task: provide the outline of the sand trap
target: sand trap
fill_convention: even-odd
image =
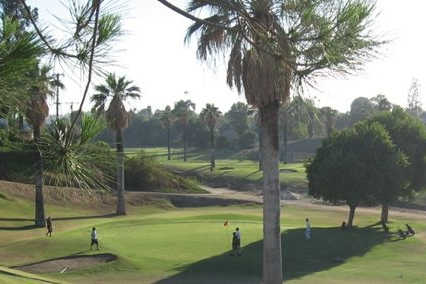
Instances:
[[[57,272],[64,273],[70,271],[89,268],[99,264],[110,262],[116,260],[117,256],[113,254],[105,253],[106,254],[86,255],[79,255],[53,259],[35,263],[19,266],[13,267],[11,268],[33,273],[50,273]]]

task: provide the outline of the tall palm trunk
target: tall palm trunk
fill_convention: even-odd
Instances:
[[[261,125],[259,125],[258,130],[259,143],[258,158],[258,170],[261,171],[263,170],[263,165],[262,148],[262,140],[263,142],[262,135],[262,129],[263,129]]]
[[[37,166],[35,178],[35,225],[38,227],[44,227],[45,225],[44,199],[43,194],[43,163],[41,151],[37,150]],[[40,142],[40,126],[34,126],[34,140],[36,144]]]
[[[352,228],[353,224],[353,221],[355,213],[356,205],[352,205],[354,204],[350,205],[349,204],[350,209],[349,214],[347,225],[350,228]]]
[[[170,125],[168,125],[167,128],[167,137],[168,153],[168,160],[171,160],[171,154],[170,139]]]
[[[276,101],[260,108],[263,139],[262,144],[264,175],[264,188],[263,197],[264,201],[263,212],[263,216],[264,220],[263,225],[264,240],[263,245],[263,283],[272,284],[282,284],[283,279],[282,270],[281,242],[280,225],[280,194],[279,171],[279,150],[278,125],[279,103]]]
[[[188,161],[187,160],[187,124],[185,121],[184,128],[183,137],[184,157],[184,162]]]
[[[18,127],[21,132],[24,128],[24,119],[23,115],[19,114],[18,115]]]
[[[283,160],[286,165],[288,161],[288,114],[287,109],[284,113],[284,118],[283,137]]]
[[[125,197],[124,195],[125,191],[124,184],[124,162],[123,139],[123,130],[120,128],[116,130],[116,138],[117,160],[117,178],[116,182],[117,200],[117,212],[116,210],[117,215],[126,215],[125,201]]]
[[[381,216],[381,221],[382,223],[386,223],[388,222],[389,208],[389,204],[386,202],[385,201],[382,205]]]
[[[211,153],[210,162],[210,171],[214,171],[213,170],[215,167],[215,142],[214,131],[214,127],[211,127],[210,130],[210,142],[211,150],[210,148]]]

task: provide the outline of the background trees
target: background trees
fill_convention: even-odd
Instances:
[[[126,128],[128,124],[128,115],[123,102],[127,99],[136,99],[140,98],[140,91],[139,87],[132,85],[133,81],[129,81],[123,76],[117,78],[115,74],[109,73],[106,79],[106,84],[94,86],[97,93],[92,96],[91,99],[95,104],[93,108],[96,113],[101,114],[105,112],[105,116],[109,126],[112,129],[116,132],[117,167],[116,187],[118,200],[117,203],[117,215],[126,215],[124,191],[124,157],[123,134],[123,128]],[[107,102],[109,102],[108,109],[105,111]]]
[[[174,119],[173,113],[172,112],[170,106],[165,106],[167,107],[163,110],[165,111],[161,111],[160,118],[163,125],[167,130],[167,142],[168,156],[168,160],[171,160],[171,132],[170,134],[172,124]]]
[[[345,201],[350,209],[347,225],[352,227],[356,207],[362,202],[377,200],[383,201],[393,198],[395,190],[404,186],[405,177],[401,174],[408,164],[405,155],[393,144],[389,135],[383,126],[377,122],[373,123],[364,122],[355,125],[353,128],[344,130],[326,139],[318,150],[315,158],[306,164],[306,170],[309,183],[309,194],[316,198],[321,198],[330,202]]]
[[[360,97],[355,99],[354,99],[352,103],[351,102],[350,115],[350,120],[352,126],[356,123],[373,115],[374,111],[375,111],[373,103],[367,98],[365,97]]]
[[[195,103],[194,103],[190,100],[181,100],[177,102],[176,101],[173,111],[174,116],[177,118],[182,127],[182,134],[183,146],[184,150],[183,157],[184,161],[187,161],[187,151],[188,125],[189,121],[195,109]]]
[[[206,107],[201,111],[200,116],[201,120],[205,122],[209,128],[210,136],[211,157],[210,162],[210,171],[214,171],[213,170],[215,166],[215,130],[217,122],[221,114],[221,113],[218,108],[213,105],[215,104],[206,104]]]
[[[407,100],[408,102],[408,107],[407,109],[409,113],[416,117],[420,117],[423,111],[421,102],[420,98],[421,94],[421,87],[419,81],[415,78],[414,78],[409,89]]]
[[[426,126],[420,120],[416,119],[399,107],[395,107],[391,112],[383,112],[373,117],[366,122],[371,124],[375,123],[379,123],[385,128],[396,147],[400,151],[407,157],[408,165],[403,170],[394,172],[395,178],[399,176],[404,177],[406,184],[397,186],[390,184],[385,184],[378,189],[381,193],[378,200],[382,205],[382,213],[381,218],[382,222],[388,222],[388,215],[389,205],[399,197],[407,196],[414,191],[418,191],[426,187]]]

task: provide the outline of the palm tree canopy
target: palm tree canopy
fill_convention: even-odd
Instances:
[[[53,77],[49,74],[53,67],[46,65],[40,66],[35,65],[33,69],[29,72],[28,76],[32,81],[32,85],[29,91],[29,99],[27,104],[25,107],[26,111],[26,115],[30,123],[34,127],[38,127],[42,126],[45,120],[49,113],[49,109],[48,105],[46,101],[48,96],[52,96],[54,94],[52,90],[53,83],[54,81]]]
[[[190,100],[181,100],[177,102],[176,101],[173,111],[174,115],[180,119],[183,123],[186,123],[189,118],[190,113],[195,110],[195,103],[194,103]]]
[[[117,78],[114,73],[109,73],[106,79],[106,84],[96,85],[95,87],[96,93],[91,97],[91,101],[95,103],[93,110],[100,114],[105,112],[107,102],[110,101],[109,105],[106,111],[106,116],[109,127],[115,130],[127,127],[128,121],[128,115],[123,102],[128,98],[135,99],[140,99],[140,87],[133,85],[133,81],[126,80],[125,76],[119,77]]]
[[[278,0],[250,0],[244,1],[192,0],[189,4],[187,11],[191,13],[201,11],[209,13],[204,22],[198,21],[190,26],[185,39],[189,40],[195,33],[199,33],[197,55],[202,61],[226,51],[230,53],[227,71],[227,82],[230,87],[235,86],[240,93],[243,86],[248,103],[257,106],[266,105],[273,101],[284,101],[288,96],[289,90],[293,83],[311,82],[316,76],[325,72],[345,73],[358,69],[365,60],[372,56],[376,47],[384,43],[375,39],[370,29],[375,6],[374,1],[351,0],[288,1]]]
[[[201,111],[200,116],[201,120],[205,122],[208,126],[210,129],[214,129],[215,126],[217,121],[222,113],[219,110],[219,109],[212,104],[207,103],[205,108]]]
[[[168,104],[163,111],[160,111],[160,120],[165,127],[169,127],[173,121],[174,120],[174,116],[170,106]]]

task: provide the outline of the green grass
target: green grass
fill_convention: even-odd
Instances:
[[[11,284],[20,283],[35,284],[40,283],[65,284],[65,282],[33,274],[24,272],[21,271],[0,266],[0,284],[5,283]]]
[[[166,210],[149,207],[133,208],[127,217],[70,219],[54,222],[55,230],[53,238],[44,236],[44,229],[32,229],[30,221],[0,219],[0,265],[5,266],[19,265],[79,253],[90,254],[98,251],[87,251],[91,226],[97,226],[102,253],[112,253],[119,256],[118,261],[99,265],[94,268],[61,274],[55,273],[44,276],[76,283],[259,283],[261,273],[262,233],[262,208],[257,206],[233,206]],[[342,231],[337,228],[347,213],[336,210],[323,210],[290,206],[285,206],[282,213],[283,251],[286,283],[422,283],[426,277],[426,226],[424,219],[416,218],[411,219],[397,218],[391,219],[391,230],[394,231],[408,222],[419,233],[414,237],[399,241],[395,236],[387,237],[379,227],[368,227],[376,222],[379,216],[363,213],[357,215],[355,221],[358,228],[351,231]],[[33,211],[31,202],[6,195],[6,199],[0,199],[0,217],[30,219]],[[58,206],[47,206],[48,214],[54,216],[85,216],[98,214],[98,212],[76,207]],[[243,257],[229,257],[231,232],[237,226],[241,227],[242,235]],[[304,219],[307,215],[312,219],[313,237],[311,241],[304,241]],[[0,273],[0,281],[7,283],[17,280]],[[225,220],[230,220],[230,227],[222,226]],[[344,262],[336,262],[335,258],[342,258]]]
[[[188,155],[188,161],[184,162],[181,155],[174,155],[172,160],[167,160],[167,148],[156,147],[158,148],[147,148],[143,149],[149,156],[155,157],[164,165],[182,171],[187,175],[192,176],[196,176],[204,181],[222,184],[226,186],[229,182],[233,188],[246,188],[248,183],[257,185],[262,184],[263,174],[258,169],[258,163],[254,161],[233,159],[216,159],[216,169],[211,173],[209,166],[209,158],[207,152],[190,152]],[[280,163],[280,180],[282,186],[289,186],[295,189],[306,189],[307,185],[305,170],[302,163],[296,163],[288,164]],[[126,153],[133,155],[142,149],[140,148],[127,148]],[[172,153],[181,153],[183,149],[172,149]],[[225,155],[218,155],[219,157]]]

